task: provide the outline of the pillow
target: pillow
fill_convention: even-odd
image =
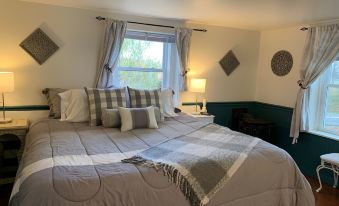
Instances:
[[[152,105],[151,107],[143,108],[127,108],[119,107],[119,112],[121,119],[121,131],[128,131],[133,129],[146,128],[154,128],[152,129],[158,128],[157,122],[155,117],[154,108]]]
[[[121,126],[121,122],[120,115],[118,109],[107,109],[107,108],[103,110],[102,115],[102,124],[104,127],[111,128],[116,128]]]
[[[161,117],[161,121],[164,121],[164,117],[162,108],[161,99],[160,94],[161,96],[161,91],[160,89],[152,90],[143,90],[133,89],[128,87],[129,99],[130,107],[133,108],[143,108],[151,106],[158,107],[160,110]]]
[[[128,87],[128,89],[130,100],[130,107],[133,108],[142,108],[151,106],[158,107],[159,107],[161,111],[161,106],[160,95],[161,91],[160,89],[152,90],[143,90],[133,89]]]
[[[89,113],[87,97],[86,93],[84,89],[73,89],[62,93],[57,94],[60,96],[61,100],[61,117],[60,121],[75,122],[87,122],[89,119]]]
[[[107,109],[107,108],[103,110],[102,115],[102,124],[104,127],[111,128],[116,128],[121,126],[121,120],[120,115],[118,109]],[[161,119],[161,115],[160,110],[158,107],[154,107],[154,112],[156,120],[158,123],[162,121]]]
[[[173,93],[172,89],[166,89],[161,91],[161,103],[164,117],[171,117],[178,116],[174,111],[175,109],[173,101]]]
[[[49,117],[55,118],[57,119],[61,117],[60,105],[61,101],[60,96],[59,98],[58,93],[61,93],[66,91],[66,89],[54,88],[45,88],[42,92],[45,96],[48,102],[48,104],[50,108]]]
[[[85,88],[87,95],[88,102],[89,108],[90,122],[90,126],[97,126],[102,124],[102,112],[104,108],[112,109],[120,107],[126,107],[126,103],[125,88],[113,89],[107,89],[89,88]]]

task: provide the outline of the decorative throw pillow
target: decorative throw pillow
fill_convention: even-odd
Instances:
[[[73,122],[87,122],[89,119],[89,113],[87,97],[86,93],[84,89],[72,89],[62,93],[57,94],[60,96],[61,100],[61,116],[60,121]]]
[[[103,110],[102,117],[102,125],[107,128],[116,128],[121,126],[121,120],[120,115],[118,109],[107,109],[107,108]],[[157,123],[161,122],[161,115],[160,110],[158,107],[154,107],[154,112]]]
[[[119,111],[118,109],[107,109],[107,108],[103,110],[102,117],[102,124],[104,127],[111,128],[116,128],[121,126],[121,120],[120,116]]]
[[[129,94],[130,100],[130,107],[133,108],[142,108],[151,106],[158,107],[161,109],[161,104],[160,95],[161,91],[160,89],[152,90],[143,90],[133,89],[128,87]]]
[[[48,102],[48,104],[50,108],[49,117],[51,117],[57,119],[61,117],[61,113],[60,109],[61,105],[61,100],[59,95],[57,94],[67,91],[67,89],[53,88],[45,88],[42,92],[45,96]]]
[[[155,117],[154,108],[154,107],[150,106],[152,107],[142,108],[128,108],[118,107],[121,119],[121,131],[128,131],[133,129],[146,128],[158,128],[157,122]]]
[[[102,111],[107,108],[112,109],[120,107],[126,107],[126,103],[125,88],[115,89],[107,89],[89,88],[85,88],[87,95],[89,107],[90,121],[90,125],[93,126],[97,126],[102,124],[101,117],[102,119]]]

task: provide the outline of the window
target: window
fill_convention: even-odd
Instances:
[[[118,65],[113,75],[115,85],[113,86],[120,87],[127,86],[138,89],[172,88],[177,93],[179,93],[179,66],[178,57],[173,35],[160,34],[135,31],[128,31],[125,38],[120,55]]]
[[[339,135],[339,60],[332,63],[329,67],[313,85],[312,84],[310,98],[311,106],[310,108],[314,107],[316,111],[315,112],[315,116],[312,117],[313,121],[313,130]]]

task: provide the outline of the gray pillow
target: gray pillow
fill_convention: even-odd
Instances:
[[[126,90],[125,88],[115,89],[109,89],[89,88],[85,87],[85,90],[87,94],[89,106],[90,120],[90,126],[98,126],[102,124],[102,111],[107,108],[110,109],[115,109],[119,107],[126,107],[126,96],[125,94]]]
[[[55,88],[45,88],[42,92],[45,96],[48,102],[50,109],[49,117],[55,118],[57,119],[61,117],[61,99],[59,95],[57,94],[67,91],[67,89]]]
[[[154,108],[152,105],[151,107],[141,108],[127,108],[119,107],[118,109],[120,114],[121,120],[121,131],[128,131],[134,129],[148,128],[153,129],[158,128],[157,122],[155,117]]]
[[[121,126],[121,118],[118,109],[107,109],[107,108],[103,110],[102,117],[102,125],[107,128],[117,128]],[[158,107],[154,107],[154,112],[156,120],[158,123],[161,122],[161,115],[160,110]]]
[[[107,109],[107,108],[103,110],[102,115],[102,123],[104,127],[111,128],[115,128],[120,127],[121,123],[120,115],[118,109]]]

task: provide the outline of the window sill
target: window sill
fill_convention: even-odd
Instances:
[[[337,135],[330,133],[321,131],[313,130],[312,131],[308,131],[308,133],[309,133],[323,137],[338,141],[339,141],[339,135]]]

